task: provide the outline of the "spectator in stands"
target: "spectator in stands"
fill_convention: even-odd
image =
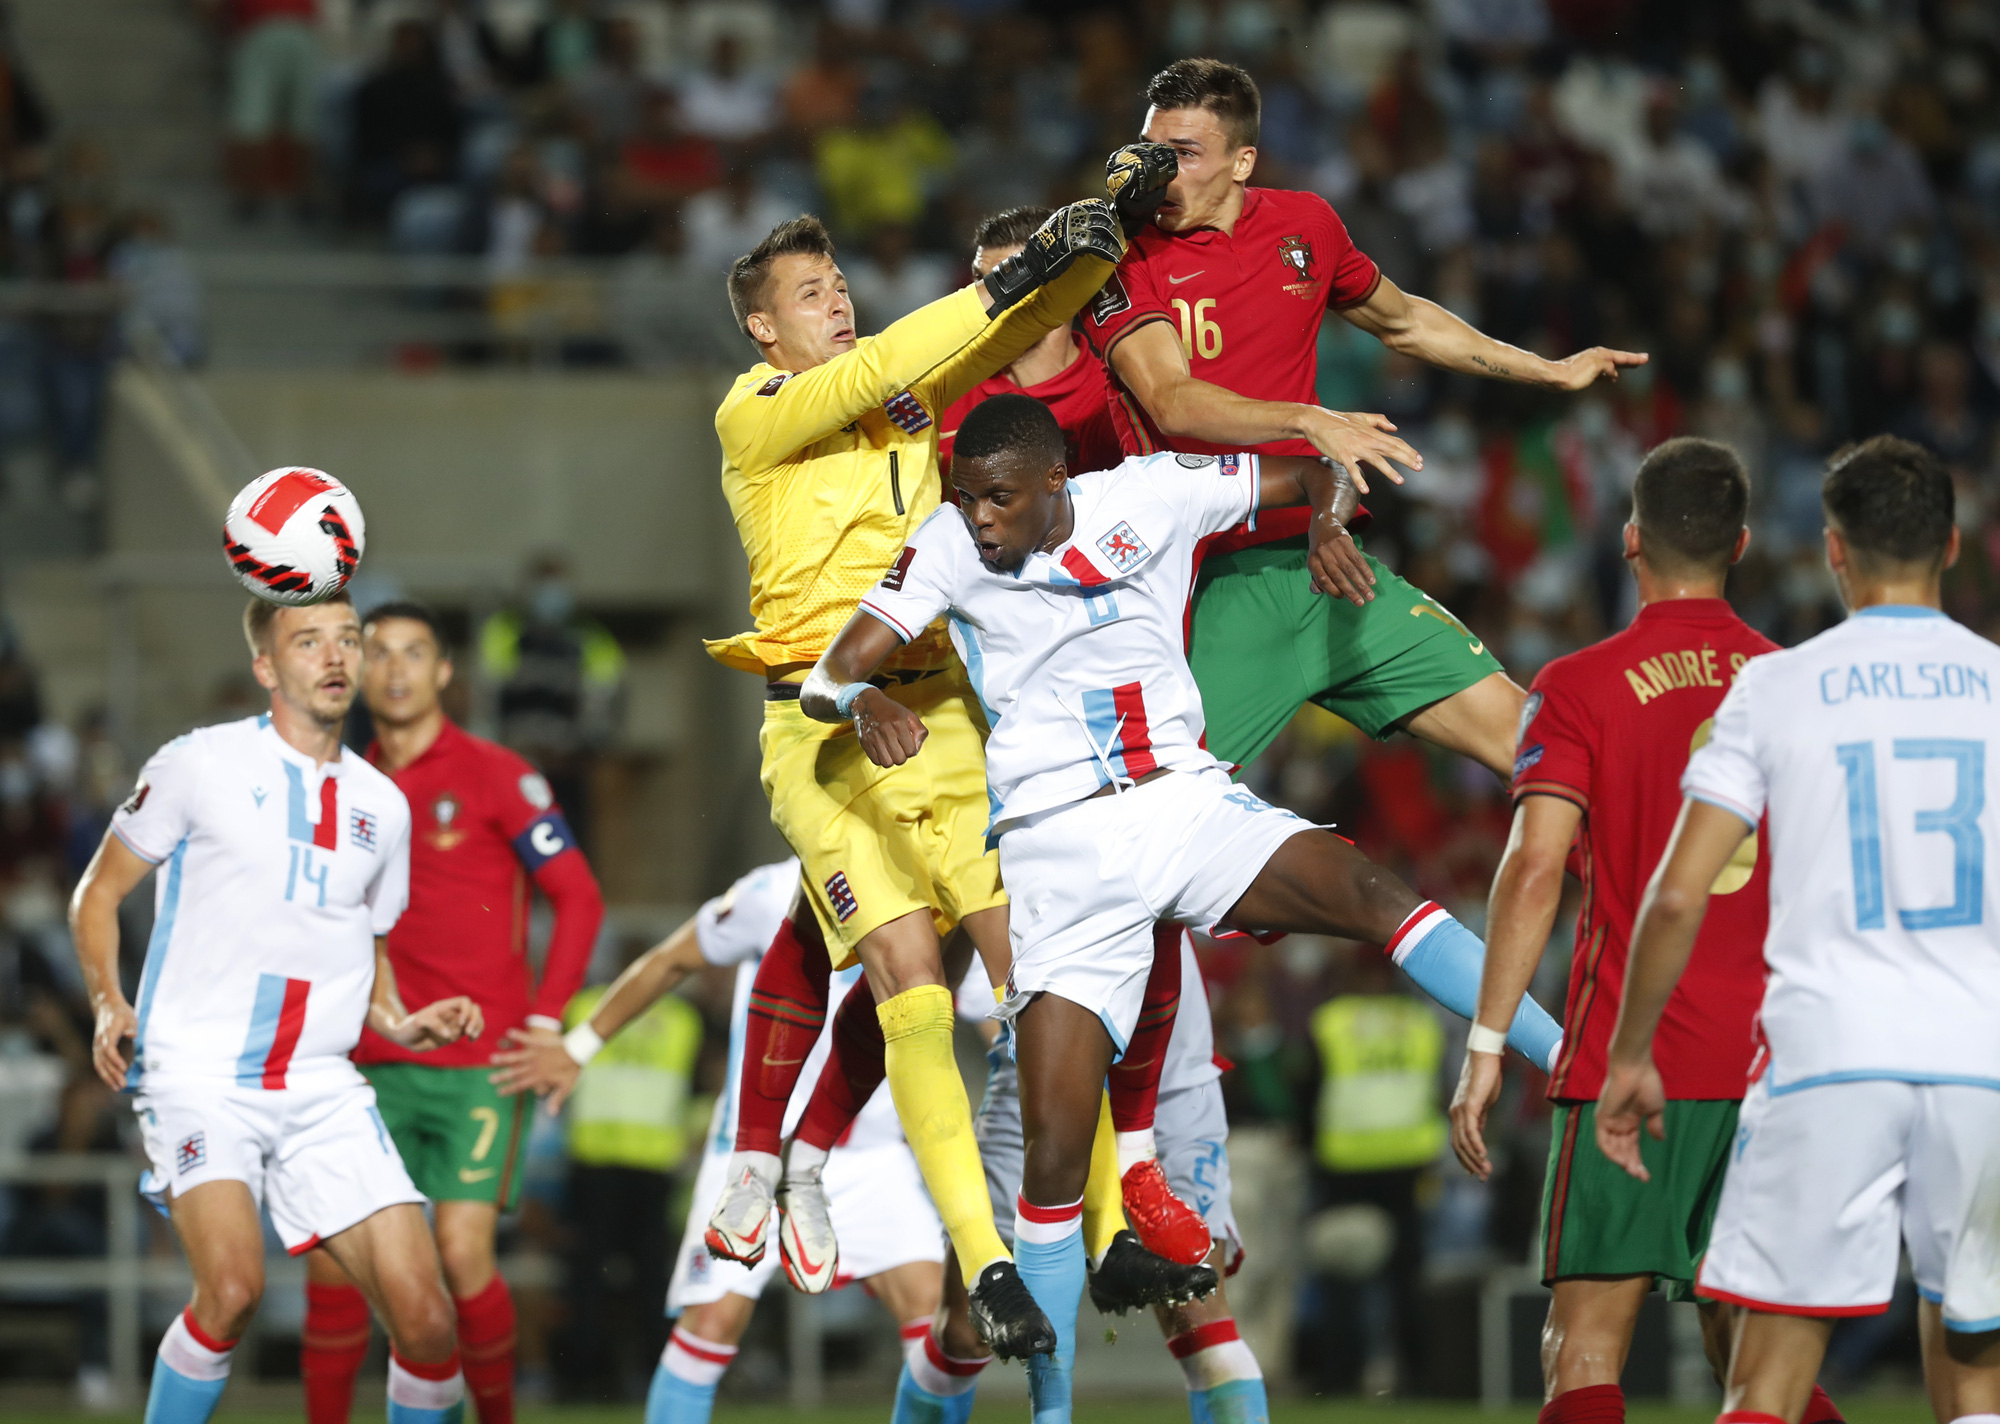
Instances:
[[[597,55],[600,34],[593,0],[555,0],[554,12],[536,25],[514,67],[517,82],[530,87],[565,83],[585,70]]]
[[[464,118],[453,83],[444,66],[432,26],[408,18],[395,24],[384,61],[363,81],[353,101],[353,198],[358,211],[366,217],[381,218],[400,195],[414,186],[450,183],[457,177]]]
[[[174,364],[188,366],[200,363],[204,350],[206,333],[203,295],[200,282],[185,250],[173,241],[168,218],[160,208],[144,207],[131,214],[112,250],[106,274],[122,288],[125,298],[123,320],[125,345],[149,349],[148,343],[157,342],[158,353]]]
[[[1663,238],[1687,232],[1707,222],[1733,222],[1743,215],[1743,202],[1728,189],[1714,153],[1696,137],[1681,131],[1675,91],[1657,80],[1649,95],[1640,139],[1614,155],[1624,196],[1639,226],[1652,237]]]
[[[29,72],[15,44],[11,9],[0,8],[0,174],[14,171],[16,156],[40,151],[49,141],[52,129],[51,119],[38,86]]]
[[[950,175],[955,152],[951,140],[934,118],[916,108],[898,83],[886,82],[873,86],[863,100],[856,123],[831,129],[819,136],[816,152],[816,170],[830,222],[839,234],[862,235],[883,224],[913,225],[922,220],[934,190]]]
[[[627,361],[644,369],[729,363],[740,356],[741,335],[733,326],[723,286],[714,269],[701,266],[689,254],[682,208],[669,206],[657,215],[647,242],[621,261],[609,294],[618,343]]]
[[[321,61],[317,0],[214,0],[230,37],[227,147],[224,166],[242,218],[254,218],[267,200],[301,200],[307,191],[311,139],[317,131]]]
[[[596,50],[590,62],[570,75],[565,88],[579,118],[587,143],[614,153],[642,128],[648,109],[662,89],[643,72],[640,33],[631,16],[615,15],[601,22]]]
[[[724,175],[720,152],[712,139],[687,131],[680,122],[677,99],[670,91],[656,90],[647,97],[644,123],[617,150],[616,164],[609,181],[611,209],[618,214],[643,218],[647,222],[670,206],[677,206],[694,195],[720,185]]]
[[[776,225],[797,214],[797,208],[760,186],[755,168],[741,156],[728,164],[721,186],[692,196],[682,209],[688,257],[697,269],[711,273],[726,272],[736,258],[752,250]]]
[[[1926,223],[1934,209],[1934,197],[1925,170],[1912,146],[1891,131],[1878,113],[1858,114],[1848,125],[1847,142],[1836,150],[1811,184],[1812,211],[1819,222],[1843,224],[1856,251],[1866,258],[1881,257],[1892,234],[1907,225]]]
[[[823,17],[816,26],[813,58],[793,71],[781,88],[780,104],[784,122],[795,134],[810,138],[827,129],[850,123],[858,112],[865,78],[853,58],[845,31],[834,19]]]
[[[471,110],[488,111],[499,102],[506,86],[513,77],[514,62],[493,25],[474,0],[435,0],[435,27],[442,62],[461,103]]]
[[[753,147],[774,129],[779,114],[775,89],[766,77],[745,71],[742,41],[736,33],[725,29],[716,35],[705,68],[685,79],[680,90],[681,108],[685,124],[692,131],[721,144],[744,148]]]
[[[940,255],[913,252],[912,234],[906,225],[884,222],[870,233],[863,253],[844,259],[843,266],[860,329],[873,332],[948,293],[961,269]]]

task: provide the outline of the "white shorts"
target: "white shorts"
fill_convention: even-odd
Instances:
[[[1009,894],[1013,969],[998,1017],[1011,1018],[1037,993],[1054,993],[1100,1015],[1120,1056],[1134,1031],[1154,953],[1154,925],[1164,920],[1206,930],[1227,914],[1284,842],[1314,826],[1288,811],[1267,804],[1217,769],[1196,773],[1170,773],[1121,794],[1100,796],[1025,818],[1000,836],[1001,874]]]
[[[268,1090],[209,1080],[170,1080],[149,1073],[134,1101],[150,1166],[140,1191],[164,1212],[168,1198],[214,1180],[241,1180],[267,1211],[286,1250],[295,1256],[391,1205],[424,1201],[412,1182],[377,1109],[374,1091],[358,1073],[333,1075],[325,1082]]]
[[[1879,1313],[1888,1307],[1898,1268],[1899,1245],[1907,1245],[1917,1286],[1928,1300],[1942,1303],[1947,1328],[1975,1333],[2000,1326],[2000,1090],[1868,1079],[1772,1092],[1768,1073],[1752,1087],[1743,1104],[1735,1144],[1697,1286],[1697,1294],[1771,1312],[1830,1317]]]
[[[834,1289],[911,1262],[943,1262],[944,1234],[912,1153],[902,1141],[873,1146],[835,1149],[828,1158],[824,1178],[839,1257]],[[686,1226],[668,1292],[667,1315],[676,1317],[690,1307],[713,1303],[727,1293],[758,1299],[780,1264],[775,1240],[755,1267],[712,1257],[703,1239],[708,1220],[726,1182],[730,1152],[708,1152],[699,1168]]]

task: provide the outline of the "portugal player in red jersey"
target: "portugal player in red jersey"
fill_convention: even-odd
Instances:
[[[1391,462],[1418,467],[1421,459],[1381,416],[1336,414],[1315,404],[1317,333],[1328,309],[1403,353],[1449,370],[1577,391],[1646,357],[1597,347],[1554,362],[1487,337],[1436,303],[1405,293],[1356,248],[1336,212],[1318,195],[1247,186],[1255,165],[1261,97],[1248,73],[1217,60],[1187,58],[1150,80],[1144,139],[1174,148],[1180,167],[1152,224],[1137,234],[1113,277],[1085,313],[1083,330],[1111,373],[1115,418],[1127,454],[1167,448],[1197,453],[1323,454],[1345,465],[1363,486],[1372,472],[1399,480]],[[1195,592],[1188,657],[1203,696],[1209,749],[1237,765],[1255,759],[1306,701],[1318,702],[1378,738],[1403,729],[1479,760],[1504,776],[1511,763],[1521,694],[1493,657],[1445,609],[1372,560],[1374,595],[1358,605],[1312,594],[1298,512],[1261,517],[1255,532],[1211,545]]]
[[[1103,369],[1072,327],[1057,327],[1006,369],[978,384],[943,414],[939,438],[940,466],[948,481],[951,449],[959,426],[973,408],[994,394],[1025,393],[1049,406],[1065,436],[1068,469],[1078,473],[1111,468],[1125,458],[1110,408],[1110,395]],[[971,270],[975,279],[983,279],[998,265],[1021,251],[1030,236],[1053,214],[1046,207],[1017,207],[990,215],[977,224]],[[955,500],[955,492],[947,489],[947,498]]]
[[[1754,1022],[1764,991],[1769,875],[1754,834],[1718,880],[1691,961],[1664,1013],[1654,1051],[1668,1092],[1666,1141],[1640,1140],[1652,1182],[1637,1182],[1598,1150],[1592,1127],[1624,984],[1629,940],[1649,880],[1671,837],[1682,805],[1681,774],[1692,751],[1707,741],[1717,709],[1738,668],[1777,646],[1744,624],[1722,598],[1727,571],[1747,546],[1748,477],[1735,451],[1714,442],[1682,437],[1655,448],[1639,469],[1623,549],[1639,586],[1640,613],[1627,630],[1544,667],[1528,695],[1515,770],[1513,829],[1493,886],[1478,1014],[1452,1112],[1454,1148],[1470,1172],[1489,1176],[1483,1123],[1501,1088],[1500,1046],[1481,1024],[1508,1024],[1540,960],[1557,912],[1566,860],[1582,879],[1584,898],[1575,933],[1563,1045],[1547,1093],[1556,1106],[1544,1204],[1542,1267],[1553,1292],[1543,1353],[1547,1399],[1542,1424],[1618,1424],[1624,1413],[1619,1377],[1643,1299],[1656,1285],[1672,1299],[1688,1300],[1716,1207],[1753,1058]],[[1728,1346],[1727,1306],[1702,1300],[1704,1339],[1720,1377]],[[1824,1394],[1817,1391],[1804,1419],[1816,1424],[1840,1418]]]
[[[421,604],[396,601],[373,610],[365,620],[363,692],[378,733],[367,759],[395,779],[412,812],[410,906],[389,937],[388,952],[403,994],[416,1003],[476,990],[495,1035],[428,1054],[421,1059],[367,1031],[352,1055],[375,1089],[379,1110],[419,1190],[435,1204],[435,1231],[456,1312],[464,1373],[482,1424],[511,1424],[515,1307],[494,1262],[496,1219],[517,1201],[530,1098],[503,1098],[489,1079],[493,1045],[524,1025],[560,1029],[563,1007],[581,984],[604,913],[598,885],[543,777],[515,753],[459,729],[444,713],[440,700],[453,668],[434,614]],[[344,1424],[368,1337],[368,1313],[360,1293],[322,1251],[311,1252],[302,1359],[309,1424]],[[555,926],[538,985],[527,955],[530,880],[554,906]]]

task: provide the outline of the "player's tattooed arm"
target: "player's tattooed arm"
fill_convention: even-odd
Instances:
[[[463,1037],[478,1038],[483,1031],[483,1013],[470,997],[460,996],[437,1000],[411,1013],[405,1007],[398,992],[394,972],[388,955],[386,935],[375,937],[376,972],[367,1013],[367,1024],[383,1037],[417,1053],[446,1045]]]
[[[1357,484],[1346,467],[1323,459],[1266,456],[1259,459],[1261,507],[1278,507],[1309,503],[1315,514],[1309,533],[1308,567],[1315,590],[1363,606],[1374,598],[1374,571],[1345,526],[1358,507]]]
[[[68,917],[93,1015],[92,1064],[100,1079],[115,1091],[124,1089],[130,1058],[126,1043],[137,1034],[137,1014],[122,992],[118,967],[119,947],[118,906],[154,867],[108,830],[73,894]]]
[[[903,640],[884,621],[859,608],[808,676],[801,689],[800,704],[806,715],[822,722],[837,723],[852,720],[863,750],[874,764],[887,767],[900,765],[915,756],[927,737],[927,728],[917,714],[888,696],[885,690],[865,683]]]
[[[1596,1116],[1596,1140],[1604,1154],[1642,1182],[1650,1179],[1640,1155],[1639,1133],[1642,1125],[1657,1141],[1664,1138],[1664,1087],[1651,1053],[1653,1037],[1668,1001],[1691,956],[1715,881],[1753,827],[1733,812],[1689,797],[1685,801],[1671,838],[1647,888],[1633,930],[1619,1016],[1607,1053],[1606,1075]]]
[[[586,1024],[604,1042],[691,975],[709,966],[701,954],[695,919],[690,919],[627,967],[604,994]],[[572,1053],[563,1034],[547,1028],[526,1026],[509,1030],[491,1061],[499,1068],[490,1078],[504,1097],[531,1091],[542,1096],[547,1113],[558,1113],[580,1077],[584,1065]]]
[[[1582,390],[1601,378],[1616,380],[1623,369],[1647,364],[1648,354],[1595,346],[1556,362],[1486,335],[1438,303],[1406,293],[1385,276],[1364,303],[1341,309],[1339,314],[1395,351],[1444,369],[1570,391]]]

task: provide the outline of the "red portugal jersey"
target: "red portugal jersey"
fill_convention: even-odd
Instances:
[[[564,1005],[581,986],[603,913],[598,887],[544,779],[519,755],[446,722],[434,744],[392,778],[409,803],[412,819],[409,906],[389,936],[389,956],[403,1003],[413,1009],[451,995],[469,995],[480,1005],[486,1022],[482,1036],[418,1054],[365,1029],[352,1057],[358,1063],[413,1062],[436,1067],[484,1066],[506,1032],[535,1014],[559,1023]],[[528,958],[529,879],[547,894],[555,910],[555,928],[538,986]],[[380,745],[369,748],[368,759],[380,765]]]
[[[1534,681],[1523,714],[1512,796],[1552,795],[1575,803],[1585,814],[1571,863],[1583,882],[1565,1016],[1565,1043],[1547,1094],[1556,1101],[1593,1101],[1602,1089],[1608,1045],[1619,1011],[1631,932],[1646,885],[1666,849],[1682,803],[1680,779],[1689,757],[1709,736],[1717,709],[1740,666],[1777,646],[1742,622],[1723,599],[1680,599],[1648,605],[1625,631],[1547,665]],[[1764,990],[1763,946],[1768,918],[1768,858],[1753,835],[1718,879],[1690,962],[1664,1012],[1653,1049],[1668,1098],[1741,1099],[1754,1051],[1754,1021]]]
[[[1072,474],[1112,468],[1125,458],[1110,410],[1110,394],[1101,364],[1079,345],[1069,366],[1052,378],[1029,388],[1018,386],[1003,371],[978,384],[943,414],[939,436],[939,461],[948,483],[951,452],[957,431],[972,408],[994,395],[1010,393],[1030,395],[1049,406],[1064,434],[1067,450],[1067,464]],[[946,502],[957,502],[947,487]]]
[[[1373,294],[1382,277],[1377,267],[1354,243],[1334,209],[1316,193],[1249,187],[1233,233],[1207,228],[1172,234],[1150,225],[1133,240],[1118,268],[1082,316],[1085,335],[1104,363],[1121,448],[1129,454],[1171,449],[1192,453],[1229,454],[1243,447],[1165,436],[1115,374],[1110,357],[1124,334],[1150,322],[1165,322],[1177,329],[1193,376],[1252,399],[1317,404],[1317,336],[1326,311],[1361,304]],[[1303,507],[1260,514],[1256,539],[1221,538],[1233,545],[1302,534],[1310,522],[1310,510]],[[1249,447],[1262,454],[1314,456],[1318,453],[1308,441],[1290,440]]]

